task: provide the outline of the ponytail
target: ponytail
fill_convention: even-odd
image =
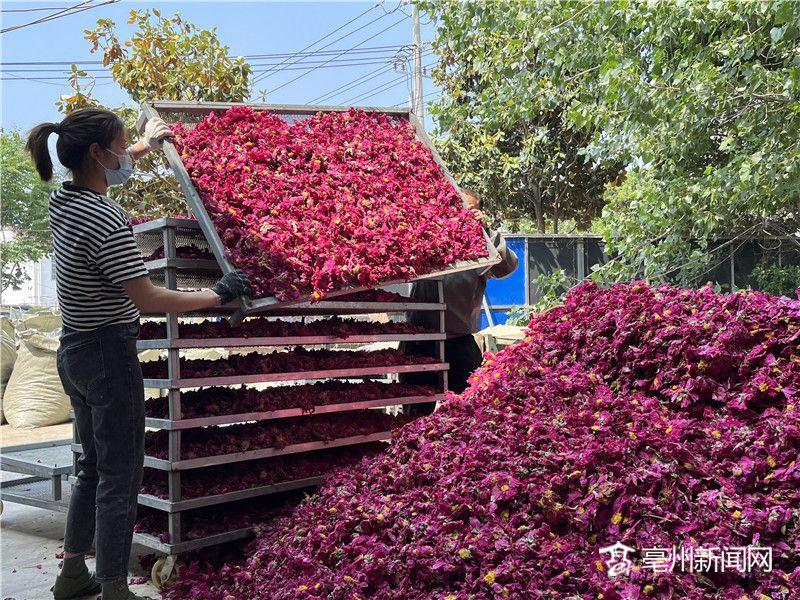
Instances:
[[[48,139],[51,133],[59,133],[59,125],[54,123],[44,123],[35,127],[30,133],[26,145],[26,149],[31,155],[36,169],[41,179],[46,182],[52,180],[53,170],[53,166],[48,146]]]
[[[25,147],[31,155],[37,171],[43,181],[51,181],[53,173],[53,166],[48,147],[48,139],[51,133],[58,134],[56,150],[59,161],[62,165],[73,172],[80,171],[83,167],[91,144],[96,143],[107,149],[119,133],[125,130],[121,119],[111,111],[95,108],[85,108],[74,111],[58,123],[44,123],[32,128]]]

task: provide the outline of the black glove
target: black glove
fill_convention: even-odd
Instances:
[[[246,274],[239,270],[235,270],[226,274],[218,281],[214,285],[212,289],[220,298],[221,305],[225,305],[235,299],[241,296],[250,296],[252,292],[249,284],[249,280]]]

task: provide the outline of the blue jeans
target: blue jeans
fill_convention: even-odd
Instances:
[[[143,378],[136,347],[140,324],[136,323],[112,325],[89,331],[64,330],[57,356],[58,373],[75,412],[75,422],[82,450],[78,463],[77,481],[73,488],[67,519],[64,548],[68,553],[86,553],[96,538],[96,579],[102,583],[126,577],[143,471],[144,445],[144,397]]]

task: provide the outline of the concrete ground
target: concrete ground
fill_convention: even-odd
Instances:
[[[6,502],[1,518],[2,532],[0,543],[0,559],[2,563],[0,574],[0,597],[4,600],[52,600],[50,589],[59,570],[57,554],[62,552],[65,514]],[[135,547],[129,570],[131,577],[143,577],[147,575],[139,566],[138,555],[149,553],[147,549]],[[160,598],[155,588],[149,584],[149,575],[148,584],[130,586],[137,594]],[[86,560],[92,570],[94,561],[93,557]],[[94,600],[94,595],[86,599]]]
[[[58,572],[60,559],[55,556],[63,552],[63,538],[66,514],[9,502],[5,502],[0,520],[0,600],[52,600],[50,589]],[[14,430],[5,424],[0,431],[3,446],[37,442],[47,440],[71,437],[71,424],[26,431]],[[146,548],[134,546],[129,567],[130,579],[147,577],[147,584],[131,585],[131,589],[138,594],[160,599],[157,589],[149,583],[149,573],[144,572],[139,563],[139,556],[153,553]],[[26,477],[19,474],[2,471],[0,477],[2,481]],[[94,569],[94,557],[86,557],[90,570]],[[94,595],[86,599],[95,600]]]

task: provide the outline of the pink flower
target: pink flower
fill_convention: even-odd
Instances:
[[[173,127],[185,164],[222,239],[231,262],[251,276],[256,297],[273,296],[286,301],[306,294],[318,300],[328,292],[350,286],[371,286],[390,280],[410,279],[460,261],[486,257],[486,247],[480,224],[464,206],[459,195],[446,180],[428,148],[416,140],[411,125],[406,121],[354,110],[344,113],[326,113],[289,124],[271,113],[236,107],[223,113],[212,114],[190,130],[179,124]]]

